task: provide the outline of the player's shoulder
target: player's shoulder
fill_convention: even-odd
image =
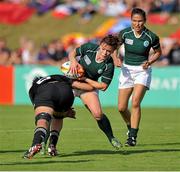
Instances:
[[[125,35],[133,33],[133,31],[131,27],[126,27],[128,28],[125,28],[119,32],[119,35],[123,38]]]
[[[152,31],[147,28],[144,29],[145,34],[151,38],[151,39],[155,39],[160,37]]]
[[[128,28],[125,28],[121,31],[123,32],[127,32],[132,31],[132,28],[130,27],[126,27]]]
[[[112,58],[111,55],[108,59],[107,57],[106,63],[109,67],[110,66],[114,67],[114,63]]]

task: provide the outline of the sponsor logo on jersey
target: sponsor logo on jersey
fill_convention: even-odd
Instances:
[[[144,41],[144,46],[147,47],[149,46],[149,41]]]
[[[133,40],[131,39],[125,38],[125,43],[131,45],[133,45]]]
[[[84,59],[87,65],[91,64],[91,61],[87,55],[86,56],[85,54]]]
[[[103,70],[101,69],[99,69],[98,72],[98,74],[102,74]]]

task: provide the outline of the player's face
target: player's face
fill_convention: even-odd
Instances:
[[[144,27],[145,21],[142,15],[136,14],[134,14],[131,19],[132,23],[132,27],[135,31],[136,32],[138,33],[142,31]]]
[[[99,59],[104,60],[111,55],[114,51],[113,47],[105,43],[101,43],[99,49],[98,54],[98,58],[101,58]]]

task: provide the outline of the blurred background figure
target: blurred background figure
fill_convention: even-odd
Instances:
[[[169,64],[169,58],[170,52],[173,47],[174,43],[174,40],[169,38],[164,38],[160,40],[160,42],[162,53],[160,57],[153,65],[154,66],[160,66],[158,67],[168,66]]]
[[[125,12],[127,9],[126,5],[125,5],[123,0],[107,0],[105,1],[100,1],[99,10],[100,13],[106,16],[117,16]]]
[[[59,66],[63,61],[67,60],[68,55],[61,40],[53,40],[49,43],[48,48],[48,53],[49,57],[52,62],[53,65],[55,65]]]
[[[53,59],[52,61],[48,52],[48,45],[44,44],[43,44],[40,48],[38,52],[37,57],[38,64],[47,65],[53,65],[54,64],[53,61]]]
[[[57,5],[58,4],[58,0],[31,0],[30,2],[29,0],[28,6],[31,7],[35,8],[37,10],[37,14],[40,15],[41,15],[47,12]]]
[[[35,44],[33,40],[29,39],[25,40],[24,39],[24,43],[22,51],[22,64],[27,64],[25,65],[30,64],[36,64],[37,62],[37,50],[35,48]]]
[[[175,39],[174,46],[173,44],[172,48],[170,52],[169,59],[169,64],[172,65],[180,65],[180,41],[178,38],[176,41]]]
[[[10,56],[7,62],[7,65],[18,65],[22,64],[22,60],[18,49],[11,51],[11,52]]]
[[[9,60],[10,54],[10,49],[8,48],[6,44],[6,40],[4,38],[0,38],[0,65],[7,65],[7,61]]]

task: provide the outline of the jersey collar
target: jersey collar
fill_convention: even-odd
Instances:
[[[140,38],[143,34],[146,29],[146,27],[144,27],[140,35],[138,37],[135,32],[135,31],[131,26],[132,32],[133,30],[134,35],[136,38]]]

